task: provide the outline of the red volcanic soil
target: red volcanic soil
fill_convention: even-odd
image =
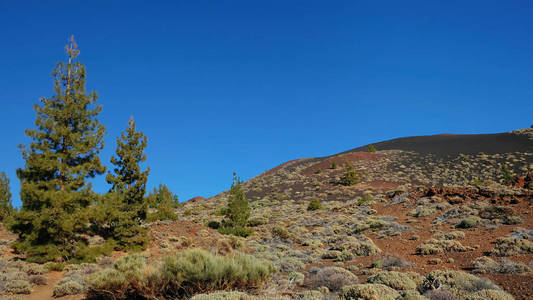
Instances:
[[[187,202],[192,203],[201,202],[207,199],[201,196],[197,196],[195,197],[194,197],[186,201]]]

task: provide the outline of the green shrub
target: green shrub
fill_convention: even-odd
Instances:
[[[87,291],[86,286],[85,286],[78,281],[73,280],[69,280],[67,281],[63,281],[53,286],[53,296],[56,297],[62,297],[68,295],[73,295],[82,294],[86,292]]]
[[[318,168],[315,173],[317,174],[321,174],[323,172],[322,169],[323,168]]]
[[[352,164],[348,162],[346,162],[344,175],[341,177],[340,184],[347,186],[355,185],[356,184],[360,182],[359,174],[356,172]]]
[[[209,221],[207,225],[208,227],[216,230],[220,228],[221,227],[221,223],[217,221]]]
[[[313,198],[309,203],[308,207],[307,208],[308,211],[313,211],[317,210],[322,209],[322,205],[319,199],[317,198]]]
[[[252,256],[240,253],[230,256],[215,256],[206,251],[198,249],[189,249],[177,255],[166,257],[163,264],[161,272],[161,277],[169,286],[169,292],[174,295],[191,294],[207,292],[219,289],[257,287],[263,284],[275,271],[274,267],[268,262],[263,260],[259,260]]]
[[[79,246],[73,257],[70,260],[70,262],[75,263],[96,262],[98,257],[110,255],[118,246],[116,241],[112,239],[108,239],[103,244],[96,246],[91,247],[84,244]]]
[[[223,227],[218,229],[218,232],[222,234],[229,235],[233,235],[242,237],[246,237],[245,238],[253,234],[254,231],[250,228],[230,227]]]
[[[60,262],[49,262],[44,265],[49,271],[63,271],[65,264]]]
[[[29,275],[39,275],[43,274],[47,272],[47,270],[45,266],[41,264],[31,263],[26,263],[22,265],[22,271]]]
[[[304,284],[305,276],[305,275],[299,272],[290,272],[288,275],[288,277],[289,281],[293,282],[297,285],[300,286]]]
[[[375,145],[369,145],[367,148],[367,152],[373,153],[377,151],[375,147],[373,146]]]
[[[337,167],[338,167],[336,162],[332,162],[330,168],[333,169],[337,169]]]
[[[5,291],[10,293],[19,294],[30,294],[32,290],[32,286],[31,286],[30,282],[23,280],[14,280],[7,282],[4,288]]]
[[[271,277],[275,270],[269,262],[238,252],[230,256],[216,256],[206,251],[198,249],[188,249],[181,253],[166,257],[161,264],[156,264],[152,266],[147,266],[144,258],[139,255],[131,255],[117,260],[112,268],[108,268],[91,275],[86,280],[89,286],[88,296],[98,299],[125,299],[184,298],[194,294],[210,292],[217,290],[222,290],[242,288],[254,288],[258,287]]]
[[[275,226],[272,230],[272,234],[281,238],[282,239],[289,239],[291,236],[290,232],[286,229],[283,227],[279,226]]]
[[[376,283],[383,284],[392,288],[396,290],[413,290],[417,288],[417,285],[408,274],[394,271],[390,271],[386,272],[381,272],[370,277],[367,280],[368,283]]]
[[[227,292],[221,291],[223,292],[216,292],[208,294],[199,294],[194,296],[189,300],[253,300],[258,298],[246,294],[246,293],[235,291]]]
[[[474,227],[476,226],[478,222],[478,218],[473,217],[469,217],[461,220],[459,224],[457,224],[456,228],[461,228],[465,229]]]
[[[510,182],[513,178],[513,176],[511,172],[507,166],[508,165],[504,165],[502,168],[502,173],[503,183],[506,184]]]
[[[467,246],[462,245],[460,242],[453,240],[441,240],[433,238],[418,246],[417,253],[423,255],[440,254],[446,251],[462,252],[473,251],[474,248]]]
[[[528,240],[519,238],[506,237],[504,238],[499,238],[496,242],[496,246],[489,252],[493,255],[498,256],[510,256],[520,254],[528,254],[533,253],[533,242]]]
[[[371,202],[374,198],[371,194],[366,193],[362,195],[364,196],[358,198],[357,204],[360,205],[364,205]]]
[[[353,299],[356,300],[395,300],[400,297],[399,293],[393,289],[385,285],[379,284],[358,284],[354,285],[346,286],[341,289],[340,295],[340,299],[345,300]]]

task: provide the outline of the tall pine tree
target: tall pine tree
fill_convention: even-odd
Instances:
[[[14,209],[11,202],[11,196],[9,184],[9,180],[4,172],[0,173],[0,221],[5,222],[9,217],[13,215]]]
[[[111,157],[111,162],[114,166],[113,173],[109,173],[106,177],[107,182],[112,185],[107,200],[114,202],[114,205],[108,206],[112,211],[107,213],[107,218],[109,233],[112,238],[116,240],[123,249],[139,248],[143,248],[146,243],[144,236],[145,230],[140,227],[142,220],[146,219],[147,205],[145,200],[146,184],[150,170],[141,171],[140,163],[146,161],[146,156],[143,152],[147,145],[147,137],[141,132],[136,132],[136,125],[132,116],[125,131],[117,141],[116,156]]]
[[[19,234],[19,239],[14,245],[15,250],[26,253],[30,261],[43,261],[61,258],[68,261],[74,256],[77,250],[85,246],[86,241],[80,233],[84,233],[87,228],[87,207],[97,198],[87,180],[105,172],[98,155],[103,146],[103,140],[105,129],[96,118],[102,109],[100,105],[96,105],[97,97],[95,92],[87,93],[85,88],[86,74],[85,67],[77,59],[80,52],[72,36],[69,43],[66,47],[67,63],[59,62],[52,74],[54,78],[54,95],[49,98],[41,98],[41,103],[34,106],[37,116],[35,123],[36,129],[26,130],[26,135],[33,140],[28,147],[23,147],[23,157],[26,161],[25,167],[16,171],[21,183],[21,195],[22,206],[13,223],[12,230]]]

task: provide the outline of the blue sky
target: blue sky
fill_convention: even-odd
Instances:
[[[17,145],[29,143],[23,132],[34,125],[35,116],[32,106],[40,97],[52,95],[51,72],[57,62],[64,59],[63,47],[71,33],[75,35],[81,50],[80,60],[88,67],[88,89],[97,91],[104,110],[99,119],[107,127],[106,146],[100,157],[108,164],[116,145],[114,140],[126,126],[130,115],[134,115],[138,128],[148,136],[148,164],[151,168],[149,187],[165,182],[183,201],[195,196],[211,196],[229,187],[234,170],[245,180],[290,159],[329,155],[366,144],[396,137],[445,133],[493,133],[528,127],[533,123],[533,2],[527,1],[203,1],[0,1],[0,141],[0,171],[5,171],[11,180],[15,205],[19,204],[19,183],[14,170],[25,165]],[[104,192],[109,188],[102,176],[94,180],[95,191]]]

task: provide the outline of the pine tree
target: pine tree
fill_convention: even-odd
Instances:
[[[9,184],[9,180],[3,171],[0,175],[0,221],[5,222],[8,218],[12,216],[14,212],[14,209],[11,202],[11,196]]]
[[[250,205],[248,200],[245,196],[244,192],[242,188],[242,183],[235,173],[233,175],[233,182],[231,187],[229,191],[228,208],[226,212],[226,216],[230,219],[234,227],[243,228],[247,225],[247,222],[250,215]]]
[[[146,184],[150,170],[149,168],[142,172],[139,163],[146,161],[146,156],[143,152],[147,145],[147,137],[141,132],[136,132],[136,125],[132,116],[125,133],[122,133],[120,138],[117,138],[117,143],[116,156],[111,157],[111,163],[116,166],[113,170],[115,174],[109,173],[106,177],[107,182],[112,185],[110,192],[117,193],[123,195],[124,203],[124,209],[129,211],[136,210],[137,216],[142,219],[146,219],[146,206],[144,202],[146,190]]]
[[[141,171],[140,163],[146,161],[146,156],[143,152],[147,145],[147,137],[141,132],[137,132],[135,123],[132,116],[125,131],[117,141],[116,157],[111,157],[111,163],[115,166],[112,173],[108,173],[105,180],[112,185],[109,193],[103,197],[93,212],[93,223],[97,224],[97,231],[107,238],[112,238],[117,241],[120,249],[143,249],[147,243],[145,235],[146,230],[140,226],[142,221],[146,219],[147,209],[145,198],[146,184],[150,170]]]
[[[355,170],[353,165],[349,162],[347,161],[345,164],[345,172],[341,178],[340,182],[342,185],[349,186],[356,184],[360,182],[360,179],[358,174]]]
[[[149,207],[158,210],[150,215],[149,213],[148,219],[149,221],[164,220],[175,220],[178,218],[174,212],[174,208],[178,207],[179,203],[177,195],[174,195],[170,189],[164,184],[160,184],[158,188],[154,188],[153,192],[148,195],[147,200]]]
[[[85,89],[86,72],[84,66],[77,59],[80,52],[72,36],[69,44],[65,48],[68,59],[66,63],[59,62],[53,73],[55,94],[49,98],[41,98],[41,103],[34,106],[37,116],[35,123],[36,129],[26,130],[26,135],[33,139],[28,148],[23,146],[23,157],[26,161],[25,168],[16,170],[21,183],[21,196],[22,206],[13,223],[12,230],[19,234],[19,239],[14,245],[15,250],[26,253],[29,260],[36,261],[52,260],[61,257],[66,260],[72,258],[78,248],[85,246],[86,242],[81,235],[87,228],[87,208],[94,200],[96,196],[87,180],[105,172],[98,155],[103,146],[103,140],[105,129],[96,118],[102,109],[100,105],[96,105],[97,97],[95,92],[87,93]]]

